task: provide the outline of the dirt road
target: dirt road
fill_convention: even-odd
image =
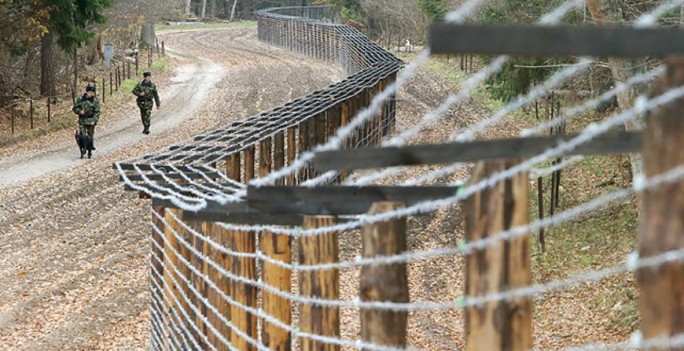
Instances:
[[[125,192],[116,172],[111,169],[112,162],[155,150],[181,139],[230,121],[240,119],[326,86],[342,78],[342,73],[336,66],[303,58],[257,42],[255,28],[184,32],[161,34],[167,46],[182,55],[169,85],[161,86],[162,109],[153,111],[152,135],[141,135],[139,116],[133,105],[123,115],[109,118],[116,121],[98,126],[97,150],[92,160],[80,160],[70,133],[64,132],[26,144],[12,147],[12,156],[0,160],[0,291],[0,350],[145,350],[148,342],[148,264],[149,203]]]

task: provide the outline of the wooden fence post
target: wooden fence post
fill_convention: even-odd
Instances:
[[[163,288],[164,284],[163,278],[164,274],[164,252],[165,248],[163,235],[164,231],[164,224],[158,216],[163,218],[165,209],[162,207],[153,207],[152,209],[156,214],[152,214],[152,223],[159,231],[153,230],[150,239],[153,243],[151,243],[151,266],[154,271],[151,275],[151,280],[157,284],[152,284],[151,299],[151,305],[156,306],[155,301],[160,305],[160,312],[166,312],[162,310],[165,305]],[[156,345],[159,350],[169,349],[169,338],[172,331],[170,324],[165,320],[159,327],[152,323],[152,329],[159,335],[164,337],[161,341],[163,345]],[[157,290],[158,285],[163,290]]]
[[[645,339],[660,337],[669,337],[684,333],[684,269],[684,262],[678,260],[655,267],[640,268],[637,275],[640,289],[641,328]],[[642,220],[638,241],[639,255],[642,259],[684,249],[684,182],[681,180],[646,190],[643,197]],[[680,97],[675,101],[647,116],[644,144],[644,170],[647,177],[656,176],[684,164],[684,156],[682,138],[684,130],[684,120],[682,116],[684,105],[684,98]],[[660,87],[655,91],[658,95],[671,88],[680,87],[684,84],[684,56],[666,57],[667,70]],[[684,350],[683,346],[666,350]]]
[[[190,300],[199,313],[192,312],[195,314],[193,331],[197,332],[198,338],[198,344],[205,348],[209,348],[205,343],[209,335],[214,336],[214,333],[209,330],[204,322],[208,309],[203,299],[207,298],[207,284],[204,278],[208,275],[206,259],[207,255],[206,250],[208,246],[205,240],[201,239],[198,235],[204,232],[205,225],[204,222],[189,220],[191,221],[184,220],[187,226],[199,234],[192,233],[188,231],[190,242],[193,248],[201,254],[201,258],[191,252],[189,262],[195,270],[190,270],[188,278],[197,294],[190,291]],[[218,327],[216,324],[212,326]]]
[[[261,238],[262,251],[269,258],[289,264],[291,263],[291,238],[287,235],[278,234],[268,231],[263,231]],[[270,136],[261,140],[260,145],[259,177],[263,177],[271,173],[274,163],[276,168],[282,167],[283,163],[284,145],[283,132],[277,134],[273,139],[276,146],[274,160],[272,156],[272,145]],[[289,331],[264,320],[262,331],[263,345],[271,350],[285,351],[291,349],[291,336]],[[266,261],[263,264],[263,280],[265,284],[286,293],[291,293],[291,270]],[[271,292],[263,291],[263,309],[269,315],[287,325],[291,324],[291,305],[290,300],[278,296]]]
[[[532,346],[531,324],[532,320],[532,304],[529,298],[520,297],[506,301],[501,300],[465,308],[466,350],[517,351],[529,350]],[[528,234],[506,241],[502,240],[483,249],[474,250],[466,256],[466,276],[465,293],[466,297],[474,298],[501,292],[506,290],[525,287],[531,284],[529,238]],[[481,240],[497,235],[507,229],[529,223],[529,186],[527,174],[523,172],[511,178],[499,182],[494,186],[474,194],[466,203],[466,240],[470,242]],[[500,172],[515,165],[516,161],[495,160],[480,164],[471,179],[475,183],[495,173]]]
[[[178,270],[183,277],[177,279],[180,285],[179,292],[181,292],[178,297],[182,308],[186,311],[187,317],[184,323],[189,332],[189,337],[193,338],[200,347],[204,347],[202,329],[197,327],[197,314],[191,306],[197,306],[197,297],[193,292],[190,287],[195,287],[195,275],[189,265],[195,266],[195,256],[188,246],[195,247],[195,236],[186,229],[179,223],[175,223],[177,219],[171,219],[170,223],[174,223],[174,227],[183,240],[187,245],[179,244],[178,249],[184,261],[178,260]],[[178,209],[177,221],[182,222],[187,225],[188,223],[183,218],[183,212]]]
[[[30,117],[30,129],[33,129],[34,127],[34,114],[33,99],[29,99],[30,105],[29,113]]]
[[[273,170],[276,171],[284,167],[285,161],[285,139],[284,132],[281,131],[275,134],[273,138]],[[286,179],[283,178],[276,180],[275,185],[284,185]]]
[[[299,123],[298,129],[299,145],[298,152],[300,156],[305,152],[309,150],[309,124],[308,120],[304,120]],[[309,178],[309,167],[305,166],[300,169],[298,176],[298,181],[300,183]]]
[[[339,308],[305,303],[300,303],[300,328],[302,332],[333,337],[338,337],[340,333],[340,319]],[[299,237],[299,257],[302,265],[311,265],[339,262],[338,233],[334,232],[325,234]],[[305,271],[299,271],[299,290],[301,296],[318,298],[328,300],[339,300],[339,271],[335,269],[321,269],[323,270]],[[324,351],[341,350],[339,345],[329,344],[307,338],[300,338],[301,351]],[[336,223],[336,217],[330,216],[305,216],[303,225],[304,229],[314,229],[332,225]]]
[[[240,330],[253,339],[257,339],[257,316],[236,305],[231,305],[231,316],[235,327]],[[233,299],[238,303],[257,310],[257,288],[253,285],[233,280],[231,282],[231,291]],[[231,249],[237,252],[253,254],[256,253],[256,233],[252,231],[233,230],[231,237]],[[251,281],[256,281],[256,259],[248,257],[235,257],[232,262],[231,271],[234,275],[247,279]],[[254,178],[255,162],[255,146],[251,145],[244,149],[244,182],[246,183]],[[236,333],[232,333],[231,337],[231,341],[234,347],[240,350],[255,350],[254,346],[250,344],[242,337]]]
[[[249,145],[244,150],[244,182],[246,183],[253,179],[255,175],[255,145]]]
[[[307,120],[308,124],[308,144],[310,149],[314,149],[319,143],[319,131],[323,129],[319,128],[321,115],[317,115]],[[308,179],[314,178],[318,175],[313,165],[313,163],[309,163],[308,167]]]
[[[221,317],[227,321],[231,321],[231,306],[216,289],[207,288],[207,298],[209,303],[216,308],[218,314],[210,310],[207,314],[208,320],[225,339],[231,341],[231,330],[229,326],[223,322]],[[215,223],[204,223],[203,228],[203,232],[214,242],[224,247],[230,247],[230,232]],[[227,296],[231,296],[230,289],[230,279],[221,273],[214,267],[207,265],[207,271],[208,279],[213,283]],[[228,271],[232,265],[232,256],[228,254],[224,253],[210,245],[206,245],[205,250],[207,258],[213,261],[219,266]],[[219,351],[226,351],[230,349],[211,331],[207,331],[208,339],[208,343],[213,346]]]
[[[231,154],[230,158],[226,164],[226,175],[231,179],[240,182],[242,177],[241,176],[241,155],[239,151]]]
[[[296,135],[297,127],[292,127],[287,129],[287,154],[286,159],[287,157],[286,163],[288,166],[293,164],[294,160],[296,159],[297,153],[297,142]],[[287,178],[286,185],[295,185],[297,179],[296,172],[292,172]]]
[[[385,302],[408,303],[409,299],[407,267],[406,262],[390,264],[366,265],[361,268],[360,279],[360,296],[362,302]],[[362,340],[373,344],[401,348],[405,348],[407,344],[407,330],[408,312],[401,312],[361,309],[361,330]],[[394,220],[364,225],[362,232],[362,254],[364,258],[372,258],[378,256],[390,256],[403,253],[407,251],[406,217]],[[400,202],[376,202],[372,206],[368,214],[375,214],[392,211],[404,207]]]
[[[181,211],[177,209],[165,208],[164,219],[168,225],[164,226],[164,234],[166,238],[166,244],[164,247],[164,255],[168,258],[164,262],[163,270],[164,284],[167,288],[165,293],[167,298],[168,305],[163,306],[167,309],[164,311],[168,318],[165,324],[171,326],[173,319],[179,330],[177,331],[171,328],[170,332],[175,335],[170,338],[180,340],[187,338],[192,338],[193,336],[184,332],[183,330],[191,330],[181,311],[182,310],[187,311],[187,304],[185,304],[181,293],[182,287],[177,285],[174,281],[182,282],[176,273],[176,269],[184,275],[181,269],[182,264],[179,255],[183,255],[180,246],[182,246],[174,234],[174,230],[179,233],[179,227],[172,217],[174,215],[181,216]]]
[[[51,121],[51,99],[49,96],[47,99],[47,120],[49,124]]]

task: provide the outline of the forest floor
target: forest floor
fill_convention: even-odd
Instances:
[[[111,163],[158,149],[201,132],[262,111],[343,79],[343,72],[331,63],[312,60],[258,42],[255,28],[172,31],[159,34],[171,51],[167,70],[154,77],[161,91],[162,108],[153,112],[152,135],[142,136],[139,115],[132,98],[103,111],[102,123],[98,126],[97,149],[92,160],[80,160],[69,129],[0,148],[0,191],[3,197],[0,215],[0,350],[146,350],[149,342],[149,200],[141,200],[133,193],[125,192]],[[636,324],[634,280],[630,275],[535,297],[534,334],[539,349],[557,349],[589,342],[613,342],[625,340]],[[534,238],[533,281],[537,283],[568,277],[588,269],[607,267],[620,262],[633,246],[637,215],[633,200],[546,232],[547,252],[541,253]],[[455,63],[437,59],[432,60],[398,91],[398,131],[409,128],[458,88],[458,79],[464,76]],[[587,158],[563,174],[560,209],[570,208],[615,187],[626,186],[629,181],[619,157]],[[455,301],[463,294],[463,258],[457,255],[409,264],[411,301]],[[418,349],[449,350],[463,347],[463,319],[461,311],[412,312],[409,319],[409,342]],[[409,219],[409,251],[457,246],[464,236],[459,205],[429,215]],[[446,140],[451,132],[488,117],[497,106],[480,90],[474,97],[452,107],[444,118],[427,126],[411,143],[432,143]],[[512,136],[536,121],[522,113],[486,130],[480,138]],[[340,259],[353,260],[360,252],[360,237],[356,231],[340,236]],[[342,336],[353,340],[359,338],[358,309],[342,309]],[[358,269],[341,271],[341,298],[351,301],[358,293]],[[386,179],[382,183],[397,184],[437,168],[421,166]],[[436,184],[468,178],[469,167],[461,172],[429,182]],[[599,117],[589,114],[570,125],[568,130],[580,128]],[[533,209],[536,205],[536,193],[531,191]]]

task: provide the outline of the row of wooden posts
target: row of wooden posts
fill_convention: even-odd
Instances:
[[[174,266],[185,270],[183,279],[192,282],[194,290],[205,292],[201,297],[195,297],[196,309],[189,306],[164,306],[163,314],[172,319],[171,308],[202,311],[208,322],[221,327],[220,332],[237,350],[257,349],[237,333],[222,325],[222,316],[235,328],[256,340],[259,317],[236,305],[246,305],[257,311],[260,296],[263,312],[287,325],[292,323],[293,300],[226,276],[182,247],[171,230],[179,231],[185,242],[235,276],[257,281],[257,262],[252,258],[227,254],[210,246],[203,240],[182,230],[171,214],[176,214],[194,228],[201,228],[203,233],[232,252],[254,254],[259,241],[262,254],[288,264],[292,262],[293,240],[290,236],[268,232],[227,230],[212,222],[198,222],[176,209],[156,207],[155,211],[165,218],[168,226],[155,216],[155,226],[164,229],[163,236],[155,232],[153,239],[158,245],[154,255],[171,259],[153,264],[159,274],[157,284],[171,286],[154,297],[160,301],[172,301],[171,295],[180,290],[190,290],[190,286],[175,286],[171,278]],[[466,350],[529,350],[532,346],[532,299],[524,295],[465,307],[465,333]],[[531,286],[529,234],[467,252],[465,262],[465,296],[479,297]],[[487,239],[508,229],[529,224],[530,186],[527,174],[520,173],[472,196],[466,201],[465,228],[467,242]],[[674,336],[684,332],[681,316],[684,311],[681,292],[684,288],[684,264],[680,259],[652,267],[640,268],[637,273],[640,296],[641,328],[645,338]],[[649,189],[643,194],[643,206],[638,244],[640,257],[645,258],[684,249],[682,230],[684,226],[684,182],[679,181]],[[684,108],[684,98],[648,116],[643,149],[646,176],[653,177],[684,165],[681,136],[684,132],[681,113]],[[391,264],[363,266],[360,277],[360,301],[409,302],[406,263]],[[362,341],[380,345],[406,347],[408,312],[362,309],[360,316]],[[406,251],[406,221],[401,219],[363,225],[363,257],[396,255]],[[338,307],[295,301],[299,303],[299,332],[335,338],[340,336],[340,315]],[[298,260],[301,265],[315,265],[339,262],[338,232],[297,238]],[[339,272],[334,269],[298,271],[299,296],[334,301],[339,299]],[[265,261],[261,273],[262,283],[287,294],[291,293],[292,271]],[[256,176],[264,176],[284,165],[284,150],[271,153],[271,142],[279,143],[280,136],[260,141],[260,158]],[[263,320],[262,339],[266,347],[273,350],[289,350],[292,342],[292,332]],[[201,316],[191,314],[191,319],[177,320],[194,333],[193,338],[203,343],[203,332],[207,341],[219,350],[228,349],[207,326]],[[481,163],[472,177],[473,183],[518,165],[518,160],[495,160]],[[249,167],[242,172],[239,167],[227,165],[227,175],[233,179],[247,182],[255,176],[253,153],[248,151],[239,160]],[[684,60],[670,62],[668,78],[664,81],[663,90],[684,85]],[[212,282],[232,298],[233,304],[224,301],[202,278],[180,263],[175,251],[179,252]],[[301,350],[340,350],[340,345],[302,336],[298,339]],[[325,228],[337,222],[335,216],[305,216],[302,225],[304,229]],[[380,202],[373,205],[370,214],[391,211],[404,205],[398,202]],[[220,312],[220,316],[206,309],[204,298]],[[160,335],[168,335],[176,331],[169,328],[155,331]]]
[[[96,96],[100,98],[102,102],[106,102],[107,90],[110,96],[117,92],[125,79],[131,79],[131,76],[139,76],[139,62],[137,54],[133,64],[129,61],[122,62],[116,65],[109,73],[109,77],[102,77],[101,83],[94,80],[90,82],[98,88]],[[10,106],[10,127],[11,135],[14,135],[17,129],[17,113],[16,106]],[[34,119],[35,111],[34,104],[38,99],[29,98],[29,108],[28,113],[30,130],[34,130]],[[56,102],[56,98],[48,96],[45,100],[46,106],[47,122],[51,124],[52,116],[52,107]],[[156,46],[156,51],[160,56],[165,56],[165,45],[163,41],[160,43],[157,39]],[[148,67],[152,66],[153,49],[148,49]],[[72,103],[75,103],[79,93],[73,89],[71,95],[72,99]]]
[[[172,278],[175,266],[183,276],[174,278],[178,281],[190,281],[201,295],[193,297],[197,308],[217,330],[239,350],[255,349],[247,340],[225,326],[220,317],[230,321],[232,325],[250,337],[257,339],[257,316],[236,305],[226,302],[203,278],[181,263],[183,259],[191,263],[236,303],[256,309],[260,293],[264,312],[290,326],[292,318],[292,301],[266,290],[227,277],[203,260],[211,260],[233,275],[257,281],[257,262],[252,258],[236,257],[220,252],[201,239],[184,230],[172,218],[176,216],[214,241],[234,252],[255,253],[258,235],[262,252],[269,257],[287,263],[292,263],[292,237],[266,232],[225,230],[214,222],[193,220],[192,214],[175,209],[156,206],[153,218],[156,227],[164,230],[164,238],[156,230],[152,236],[154,254],[151,263],[157,273],[152,275],[157,285],[169,287],[164,291],[153,291],[153,300],[164,301],[162,310],[165,317],[161,327],[155,326],[155,334],[164,335],[165,344],[181,338],[171,326],[180,323],[193,332],[192,337],[204,344],[205,340],[218,350],[229,349],[186,303],[176,306],[168,301],[182,301],[181,290],[188,296],[192,295],[189,286],[176,286]],[[372,98],[397,77],[393,75],[340,103],[330,106],[328,110],[287,129],[279,131],[230,155],[225,164],[227,177],[246,183],[258,176],[262,177],[293,162],[301,154],[324,142],[340,127],[347,124],[354,115],[370,104]],[[384,103],[375,116],[344,141],[343,148],[376,145],[393,129],[396,105],[393,98]],[[299,311],[301,332],[334,336],[339,335],[339,310],[332,308],[302,304]],[[333,299],[339,298],[338,273],[335,269],[311,272],[300,272],[299,280],[299,295]],[[337,233],[299,239],[299,261],[303,264],[329,263],[337,260]],[[261,277],[264,283],[284,292],[291,292],[291,271],[264,261]],[[291,332],[265,321],[262,331],[264,341],[271,350],[288,350],[291,343]],[[295,185],[320,174],[311,167],[306,167],[296,174],[290,176],[277,183]],[[304,228],[322,227],[335,222],[335,217],[307,217],[302,224]],[[186,242],[201,252],[202,259],[188,251],[173,233],[175,229]],[[172,309],[190,311],[190,320],[173,320]],[[302,347],[307,350],[320,349],[322,343],[302,338]],[[204,298],[221,312],[219,317],[203,304]],[[166,345],[154,345],[159,350],[166,349]],[[177,257],[173,252],[180,252],[184,259]],[[161,217],[171,225],[164,224]],[[338,180],[344,179],[345,173]]]

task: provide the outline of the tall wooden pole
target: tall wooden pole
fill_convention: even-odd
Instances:
[[[684,333],[684,262],[680,260],[655,267],[643,268],[637,274],[640,290],[641,329],[645,339],[671,336]],[[680,180],[647,190],[643,195],[642,218],[638,240],[639,254],[642,259],[662,254],[666,252],[684,249],[684,182]],[[661,108],[647,117],[646,122],[644,149],[644,169],[647,177],[656,176],[684,164],[684,155],[682,137],[684,133],[684,98],[680,98]],[[684,56],[666,58],[667,72],[656,94],[663,94],[666,90],[684,85]],[[666,350],[684,350],[683,346]]]
[[[360,277],[360,296],[362,302],[388,302],[405,303],[409,302],[407,267],[406,263],[397,263],[388,265],[382,264],[361,267]],[[380,310],[361,310],[361,339],[372,344],[405,348],[407,344],[407,329],[408,313]],[[403,253],[407,250],[406,227],[406,217],[389,221],[364,225],[362,232],[363,247],[362,252],[364,258],[370,258],[378,256],[390,256]],[[393,211],[404,206],[400,203],[394,202],[379,202],[372,205],[369,214],[376,214]]]
[[[167,310],[163,289],[164,285],[164,243],[164,222],[157,216],[164,217],[164,207],[153,207],[152,209],[156,214],[152,214],[152,223],[159,231],[153,230],[150,238],[152,242],[150,246],[151,248],[151,266],[153,270],[151,277],[153,282],[151,294],[152,306],[157,306],[159,312],[163,312]],[[172,332],[171,327],[164,313],[161,317],[165,319],[159,327],[152,323],[152,327],[156,334],[165,337],[161,341],[162,345],[156,345],[160,349],[168,349],[168,339]],[[157,289],[159,286],[162,290]]]
[[[532,346],[532,304],[529,298],[516,298],[509,301],[497,301],[467,308],[465,312],[466,350],[517,351],[529,350]],[[479,297],[527,286],[531,284],[529,236],[525,235],[507,241],[501,240],[483,249],[475,250],[466,257],[466,275],[465,296],[470,297]],[[507,229],[529,223],[529,183],[526,173],[521,173],[473,195],[466,203],[466,240],[470,242],[481,240],[494,236]],[[495,160],[480,165],[471,179],[475,182],[514,166],[517,162],[511,161]]]
[[[221,273],[213,265],[207,265],[206,269],[208,278],[221,292],[211,287],[207,288],[207,298],[209,303],[216,308],[216,312],[209,310],[207,313],[208,322],[212,325],[225,340],[231,341],[231,329],[223,320],[231,321],[231,304],[222,296],[230,296],[230,279]],[[214,242],[224,247],[230,247],[230,232],[215,223],[203,223],[203,232]],[[205,252],[208,258],[224,269],[229,271],[232,264],[232,256],[221,251],[211,245],[205,244]],[[220,351],[230,350],[213,331],[207,331],[208,343]]]
[[[257,316],[236,305],[231,305],[231,316],[233,320],[233,325],[240,330],[253,339],[257,339]],[[233,280],[231,283],[231,290],[232,296],[237,303],[241,304],[253,309],[257,309],[257,288],[253,285]],[[252,231],[235,230],[231,231],[232,235],[231,240],[231,246],[234,251],[252,254],[256,253],[256,233]],[[231,270],[234,275],[242,277],[252,281],[256,281],[256,261],[254,258],[242,257],[233,257]],[[255,164],[255,146],[251,145],[244,150],[244,182],[246,183],[254,178]],[[234,346],[240,350],[255,350],[254,346],[249,344],[247,340],[236,333],[232,333],[231,340]]]
[[[281,235],[268,231],[263,231],[261,238],[262,251],[267,257],[287,264],[291,263],[291,240],[289,235]],[[276,168],[282,167],[284,160],[284,143],[283,134],[279,133],[273,139],[275,146],[274,158],[272,160],[272,144],[270,138],[263,139],[260,143],[259,177],[264,177],[270,173],[274,164]],[[262,338],[265,346],[271,350],[286,351],[291,350],[291,336],[289,331],[267,321],[263,321]],[[267,291],[263,291],[263,310],[269,315],[287,325],[291,324],[291,304],[289,300]],[[263,279],[264,283],[286,293],[291,293],[291,271],[271,262],[265,261],[263,265]]]
[[[338,307],[323,306],[306,303],[301,303],[300,308],[300,328],[302,332],[335,337],[340,336],[340,313]],[[309,265],[339,262],[338,234],[334,232],[326,234],[311,236],[304,236],[300,238],[299,253],[301,264]],[[327,300],[339,300],[339,271],[335,269],[323,269],[311,271],[299,271],[299,288],[301,296],[314,297]],[[340,351],[340,346],[313,340],[307,338],[300,338],[301,351]],[[303,229],[313,229],[332,225],[336,223],[336,217],[328,216],[305,216]]]

